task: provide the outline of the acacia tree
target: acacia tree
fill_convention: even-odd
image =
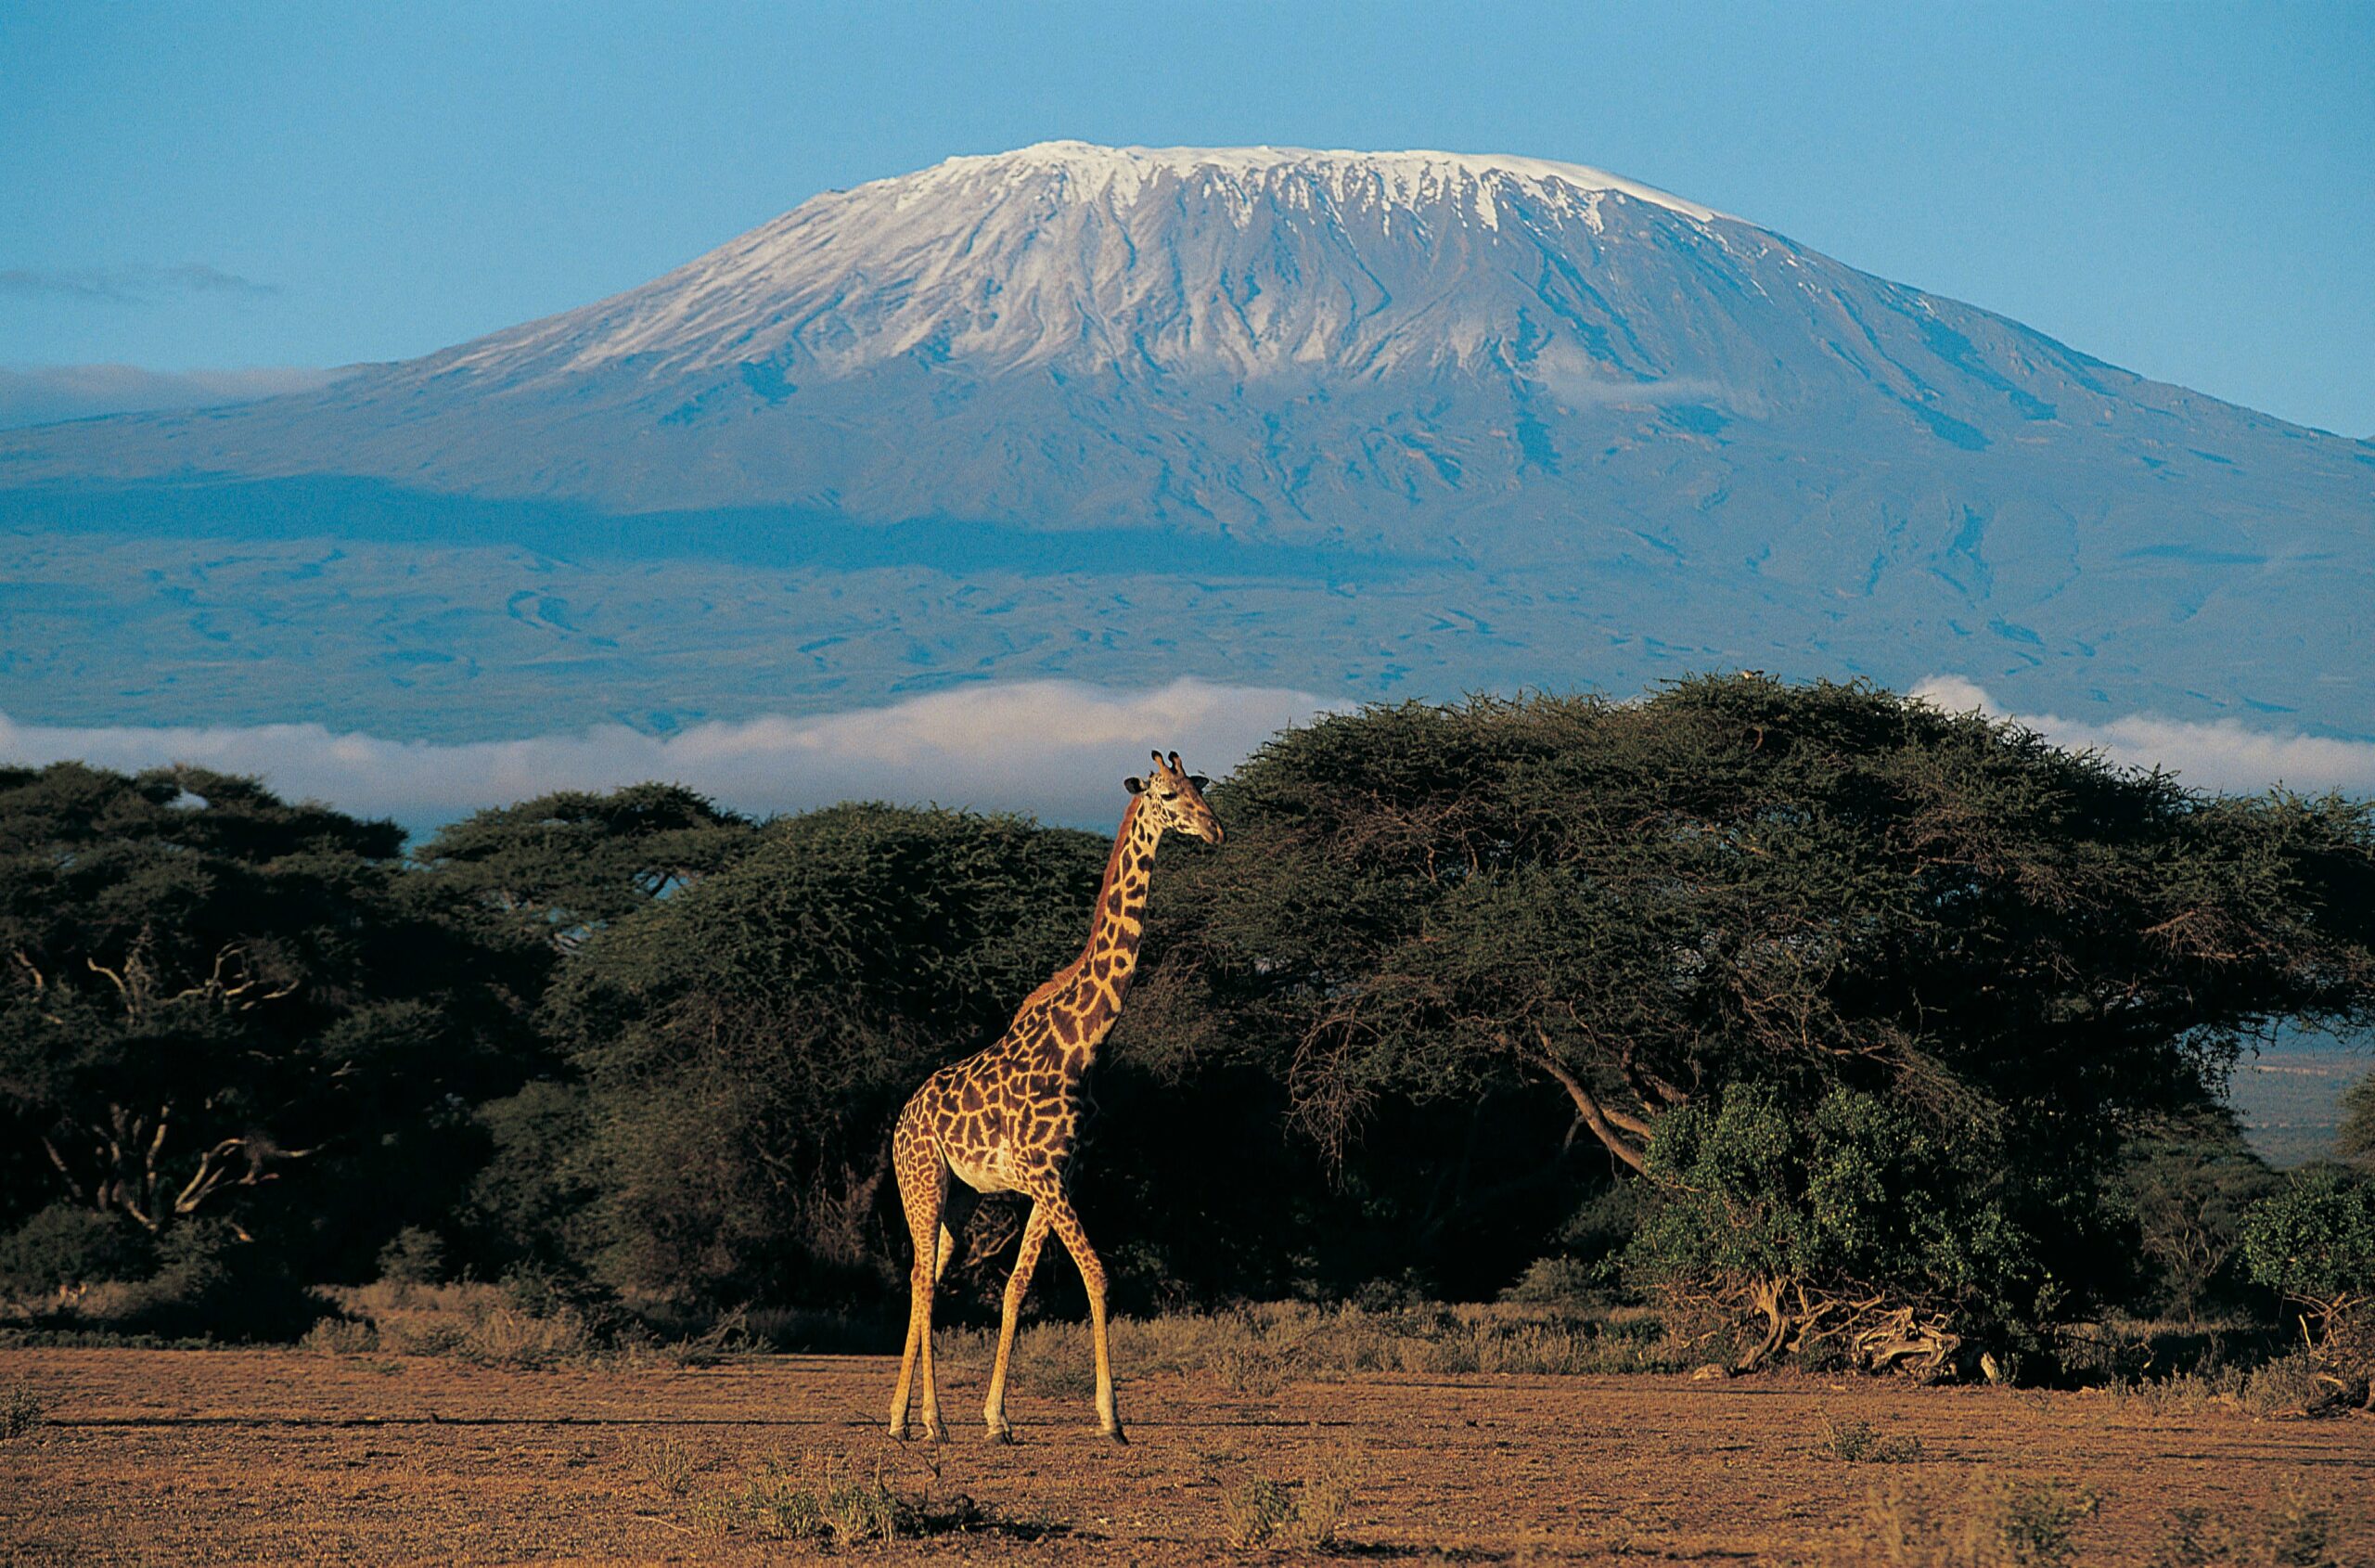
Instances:
[[[51,1195],[160,1235],[196,1219],[219,1217],[241,1235],[270,1227],[284,1244],[367,1253],[404,1215],[433,1214],[448,1195],[451,1132],[469,1102],[510,1086],[533,1047],[525,1022],[543,967],[530,947],[476,926],[470,913],[400,870],[400,829],[280,801],[254,781],[182,766],[128,777],[74,764],[0,772],[0,1110],[47,1166],[47,1191],[10,1195],[26,1208]],[[288,1199],[288,1173],[324,1163],[338,1169]]]
[[[1682,681],[1637,704],[1551,697],[1378,708],[1323,720],[1273,740],[1213,800],[1231,829],[1231,853],[1196,863],[1157,894],[1164,983],[1211,1017],[1174,1048],[1240,1050],[1269,1060],[1323,1147],[1354,1155],[1364,1130],[1398,1103],[1446,1105],[1536,1086],[1571,1106],[1576,1128],[1624,1171],[1643,1171],[1661,1125],[1734,1082],[1763,1083],[1804,1112],[1838,1086],[1881,1095],[1931,1121],[1983,1125],[2001,1168],[2000,1209],[2024,1234],[2051,1240],[2039,1265],[2069,1305],[2121,1284],[2129,1227],[2101,1196],[2125,1141],[2157,1118],[2199,1109],[2241,1031],[2278,1017],[2349,1029],[2375,1018],[2375,811],[2340,799],[2201,797],[2165,775],[2126,773],[1977,715],[1952,715],[1867,686],[1794,685],[1747,675]]]
[[[443,829],[414,853],[414,864],[443,882],[536,932],[561,952],[573,951],[602,927],[722,868],[752,843],[753,823],[682,786],[644,782],[604,793],[557,791],[507,807],[485,809]]]
[[[1010,817],[850,804],[777,820],[729,867],[605,930],[561,969],[546,1013],[584,1076],[585,1144],[577,1158],[597,1211],[576,1243],[610,1283],[689,1299],[819,1302],[874,1288],[891,1268],[892,1253],[874,1218],[887,1167],[889,1125],[905,1097],[932,1070],[992,1041],[1025,996],[1079,945],[1106,852],[1100,838]]]
[[[2371,1072],[2347,1087],[2341,1098],[2342,1119],[2336,1133],[2336,1154],[2339,1159],[2368,1174],[2375,1176],[2375,1072]]]

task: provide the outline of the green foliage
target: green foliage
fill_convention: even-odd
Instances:
[[[45,1157],[42,1178],[0,1199],[32,1207],[52,1196],[113,1214],[163,1239],[176,1227],[217,1217],[319,1275],[367,1268],[371,1247],[403,1223],[441,1214],[468,1162],[459,1107],[510,1086],[537,1048],[526,1022],[545,962],[524,941],[495,941],[434,883],[404,873],[396,828],[280,801],[252,781],[185,767],[124,776],[64,763],[44,770],[0,769],[0,1126]]]
[[[2343,1117],[2337,1130],[2336,1153],[2339,1159],[2371,1176],[2375,1176],[2375,1072],[2369,1073],[2344,1091],[2340,1103]]]
[[[401,1285],[432,1285],[442,1282],[447,1276],[446,1250],[443,1239],[434,1232],[419,1227],[404,1227],[381,1249],[377,1261],[380,1279]]]
[[[1985,1190],[1957,1178],[1973,1222],[2007,1227],[1959,1263],[1930,1255],[1923,1274],[2051,1274],[2073,1311],[2129,1289],[2137,1241],[2123,1205],[2101,1202],[2136,1133],[2203,1106],[2242,1029],[2277,1016],[2355,1028],[2375,1012],[2375,808],[2339,800],[2205,798],[1973,715],[1951,716],[1871,688],[1737,677],[1686,680],[1636,704],[1547,697],[1366,709],[1277,736],[1211,797],[1231,831],[1226,852],[1188,861],[1155,890],[1146,994],[1167,1005],[1123,1015],[1115,1055],[1187,1077],[1224,1060],[1255,1063],[1331,1162],[1341,1189],[1401,1242],[1443,1236],[1500,1248],[1505,1271],[1605,1180],[1573,1156],[1577,1131],[1624,1167],[1642,1162],[1652,1127],[1734,1082],[1765,1085],[1793,1117],[1845,1086],[1939,1127],[1965,1125],[2001,1179]],[[1474,1113],[1492,1130],[1413,1156]],[[2021,1238],[2042,1252],[2015,1267],[2000,1258]],[[1906,1259],[1941,1244],[1889,1241]]]
[[[2375,1184],[2336,1166],[2324,1165],[2304,1168],[2248,1213],[2242,1234],[2242,1250],[2253,1279],[2327,1317],[2353,1303],[2375,1296]]]
[[[1765,1354],[1803,1339],[1832,1306],[1854,1298],[1892,1308],[1910,1303],[1968,1321],[2028,1323],[2046,1319],[2055,1308],[2050,1275],[2037,1262],[2037,1242],[2005,1212],[2002,1149],[1977,1128],[1932,1129],[1908,1110],[1859,1091],[1834,1088],[1806,1118],[1768,1087],[1740,1083],[1708,1104],[1681,1107],[1663,1119],[1650,1146],[1648,1175],[1659,1200],[1626,1256],[1631,1278],[1670,1298],[1764,1312],[1774,1334]],[[1842,1326],[1861,1326],[1851,1313]]]
[[[508,807],[486,809],[440,830],[414,857],[433,878],[568,952],[607,925],[715,871],[751,846],[756,830],[750,821],[680,786],[645,783],[601,794],[561,790]]]
[[[2136,1213],[2147,1275],[2135,1305],[2151,1313],[2194,1322],[2207,1313],[2247,1309],[2247,1287],[2240,1250],[2244,1214],[2277,1185],[2278,1178],[2244,1142],[2230,1111],[2221,1106],[2174,1121],[2134,1141],[2121,1174],[2119,1198]]]
[[[849,804],[776,822],[731,866],[605,931],[560,974],[547,1013],[584,1075],[591,1168],[600,1188],[601,1273],[616,1284],[694,1297],[823,1302],[893,1269],[892,1249],[873,1218],[886,1172],[889,1125],[905,1097],[933,1069],[995,1039],[1019,1002],[1082,944],[1106,847],[1097,837],[1003,817]]]
[[[122,1216],[71,1203],[55,1203],[35,1213],[18,1231],[0,1240],[0,1294],[35,1295],[146,1277],[154,1264],[154,1247],[148,1235]]]
[[[1561,1313],[1625,1272],[1672,1299],[1752,1307],[1779,1347],[1841,1330],[1857,1301],[1916,1312],[1905,1332],[2006,1331],[2125,1299],[2187,1314],[2240,1303],[2240,1215],[2267,1180],[2211,1100],[2243,1032],[2280,1019],[2347,1032],[2375,1021],[2375,807],[2328,798],[2212,799],[1879,690],[1745,676],[1686,680],[1635,704],[1552,696],[1372,708],[1280,734],[1211,796],[1229,842],[1165,848],[1136,988],[1098,1069],[1079,1204],[1128,1310],[1263,1295],[1400,1306],[1431,1296],[1487,1299],[1542,1259],[1518,1292]],[[286,1302],[288,1281],[366,1279],[392,1236],[396,1274],[530,1279],[675,1311],[739,1303],[864,1313],[895,1286],[905,1240],[888,1227],[887,1126],[924,1074],[985,1044],[1084,937],[1104,840],[1008,818],[851,804],[756,826],[676,787],[554,794],[455,824],[405,860],[395,831],[195,768],[125,776],[69,765],[0,770],[0,1273],[32,1294],[76,1290],[152,1320],[245,1332],[232,1304]],[[2375,1089],[2360,1087],[2344,1143],[2361,1154]],[[986,1267],[951,1282],[956,1296],[996,1292]]]
[[[589,1212],[600,1189],[594,1171],[587,1093],[582,1085],[538,1078],[521,1086],[518,1093],[480,1105],[473,1117],[487,1141],[487,1155],[473,1177],[457,1218],[468,1258],[484,1275],[497,1275],[520,1265],[553,1273],[590,1255],[597,1245]]]

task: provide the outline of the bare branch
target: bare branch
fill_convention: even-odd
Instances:
[[[1556,1060],[1545,1036],[1542,1050],[1534,1060],[1539,1066],[1566,1090],[1585,1125],[1610,1151],[1637,1174],[1646,1171],[1646,1150],[1628,1137],[1594,1096]],[[1637,1137],[1646,1137],[1649,1127],[1637,1122],[1634,1128]]]

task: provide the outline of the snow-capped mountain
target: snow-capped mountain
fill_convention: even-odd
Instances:
[[[940,546],[910,561],[848,537],[895,523],[999,542],[983,570],[1056,579],[1072,564],[1047,534],[1092,536],[1104,572],[1146,539],[1145,574],[1326,579],[1335,559],[1383,562],[1483,625],[1522,626],[1533,652],[1431,653],[1363,675],[1340,652],[1265,655],[1262,675],[1321,688],[1602,681],[1736,662],[1908,680],[1933,668],[2043,682],[2053,699],[2229,712],[2247,701],[2292,710],[2338,733],[2368,730],[2375,672],[2333,668],[2328,630],[2375,595],[2375,450],[2133,376],[1986,311],[1868,276],[1740,218],[1578,164],[1429,152],[1110,148],[1059,141],[828,193],[636,289],[416,360],[360,370],[322,390],[231,408],[0,431],[0,514],[36,526],[64,505],[158,515],[154,486],[170,481],[178,527],[256,506],[258,482],[311,482],[309,514],[361,537],[412,503],[450,538],[487,546],[533,510],[540,546],[568,554],[573,516],[607,548],[699,554],[724,529],[746,556],[795,569],[856,547],[867,566],[962,574]],[[927,639],[947,669],[995,673],[1012,637],[952,616]],[[1033,671],[1102,676],[1094,654],[1039,650]],[[377,481],[371,508],[344,520],[330,482]],[[1615,674],[1573,649],[1626,648]],[[1390,632],[1367,607],[1358,643]]]

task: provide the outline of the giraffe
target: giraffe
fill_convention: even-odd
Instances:
[[[1030,995],[996,1044],[932,1075],[910,1099],[897,1121],[892,1153],[914,1250],[909,1325],[889,1422],[894,1439],[908,1435],[910,1394],[920,1376],[922,1425],[933,1441],[944,1440],[932,1364],[931,1317],[935,1284],[945,1274],[967,1216],[981,1193],[1014,1191],[1031,1201],[1017,1258],[1004,1293],[1000,1334],[984,1410],[990,1441],[1011,1442],[1004,1398],[1018,1314],[1046,1236],[1052,1229],[1081,1271],[1089,1300],[1095,1364],[1095,1407],[1101,1433],[1118,1443],[1126,1441],[1116,1411],[1107,1330],[1106,1275],[1066,1194],[1088,1067],[1117,1019],[1135,970],[1156,849],[1165,831],[1181,830],[1218,846],[1224,832],[1201,795],[1208,780],[1183,772],[1177,752],[1156,753],[1149,778],[1124,780],[1129,798],[1098,891],[1088,942],[1079,956]]]

